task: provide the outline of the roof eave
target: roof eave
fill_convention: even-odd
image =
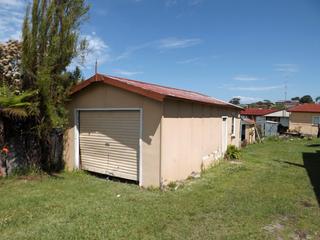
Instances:
[[[299,113],[315,113],[320,114],[320,111],[307,111],[293,110],[291,111],[287,110],[288,112]]]
[[[135,93],[139,94],[157,101],[163,101],[163,100],[165,96],[156,92],[155,92],[148,90],[143,89],[123,82],[118,81],[100,74],[95,74],[87,80],[84,81],[74,87],[71,91],[70,95],[72,95],[78,92],[84,88],[96,82],[100,82],[112,86]]]
[[[222,102],[222,104],[206,102],[203,101],[191,100],[187,98],[176,97],[174,96],[170,96],[166,95],[164,99],[174,100],[188,102],[192,102],[209,106],[215,106],[220,107],[233,108],[233,109],[235,108],[240,111],[243,109],[243,108],[236,105],[225,103],[224,105]]]

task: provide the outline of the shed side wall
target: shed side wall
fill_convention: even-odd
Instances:
[[[223,153],[221,152],[222,116],[228,116],[227,123],[228,128],[227,132],[228,138],[227,143],[239,146],[240,142],[240,120],[239,111],[232,109],[224,108],[171,100],[164,101],[164,115],[162,119],[162,135],[161,139],[162,145],[161,153],[162,157],[161,176],[163,185],[173,181],[185,179],[193,172],[200,172],[202,166],[205,167],[222,157]],[[232,115],[236,117],[235,125],[236,129],[234,137],[231,136]]]

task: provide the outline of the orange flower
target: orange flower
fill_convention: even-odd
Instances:
[[[6,154],[10,153],[9,152],[8,146],[7,148],[6,146],[2,148],[2,152]]]

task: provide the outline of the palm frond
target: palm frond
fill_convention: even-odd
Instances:
[[[39,112],[34,108],[38,108],[38,104],[31,101],[30,102],[31,98],[35,97],[38,93],[37,91],[27,91],[17,95],[6,86],[4,85],[0,87],[0,108],[2,113],[9,118],[13,118],[15,119],[22,118],[26,118],[29,116],[34,116]]]
[[[7,107],[13,108],[18,107],[27,107],[31,105],[33,103],[27,102],[16,102],[18,103],[13,103]]]
[[[29,116],[26,109],[25,108],[21,108],[17,107],[18,108],[6,108],[2,109],[2,112],[6,117],[14,119],[24,119],[28,117]]]
[[[19,95],[16,95],[14,100],[18,103],[19,102],[23,102],[31,98],[32,97],[36,96],[38,93],[38,91],[34,90],[36,91],[28,91],[24,92]]]

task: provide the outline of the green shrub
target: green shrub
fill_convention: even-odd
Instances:
[[[177,182],[171,181],[173,182],[168,183],[167,187],[170,189],[173,189],[177,187]]]
[[[239,160],[241,157],[241,150],[235,146],[233,145],[228,145],[227,150],[224,157],[226,158],[224,159],[231,160]]]

